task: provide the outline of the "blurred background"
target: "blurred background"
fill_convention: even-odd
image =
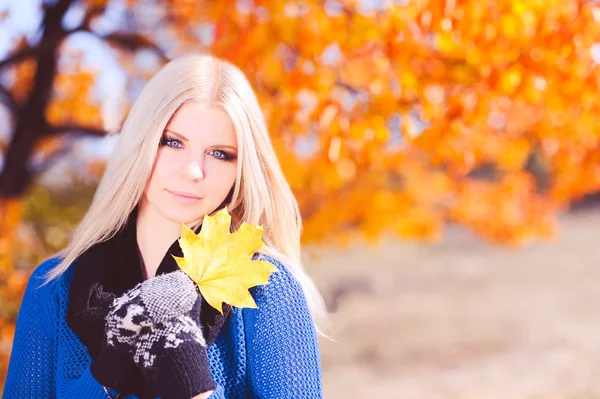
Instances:
[[[329,308],[332,340],[321,340],[326,398],[367,397],[391,398],[600,398],[600,250],[600,2],[593,0],[308,0],[302,1],[248,0],[0,0],[0,391],[4,380],[19,306],[30,272],[40,261],[63,247],[87,208],[125,116],[146,81],[169,59],[191,52],[209,52],[234,63],[246,73],[258,95],[282,166],[299,202],[304,220],[304,265],[321,290]]]

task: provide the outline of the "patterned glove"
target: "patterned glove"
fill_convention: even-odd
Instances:
[[[225,307],[223,315],[206,304],[198,292],[195,283],[181,270],[147,280],[114,301],[106,320],[106,332],[107,344],[122,353],[122,348],[128,348],[128,352],[144,377],[162,399],[188,399],[200,393],[215,389],[216,385],[213,380],[208,361],[207,348],[216,337],[231,311],[231,307]]]
[[[142,399],[149,399],[157,396],[146,383],[131,355],[131,346],[125,345],[106,345],[105,327],[106,323],[105,317],[116,297],[114,294],[105,292],[100,285],[93,285],[87,309],[74,317],[78,321],[78,325],[86,327],[87,333],[81,337],[95,337],[100,333],[97,338],[89,339],[87,345],[92,358],[91,371],[95,378],[103,385],[124,393],[133,394]],[[97,345],[100,341],[105,343],[101,346]]]

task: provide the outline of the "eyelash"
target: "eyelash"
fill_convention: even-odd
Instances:
[[[163,137],[160,141],[160,145],[163,146],[167,146],[174,149],[179,149],[183,148],[182,145],[183,145],[181,141],[177,139],[169,137]],[[234,160],[236,158],[233,156],[228,152],[224,150],[218,149],[216,149],[212,151],[214,152],[218,152],[223,154],[223,156],[221,157],[215,157],[216,159],[225,161],[229,162]],[[178,144],[178,146],[175,146],[168,144],[171,143],[174,142]]]

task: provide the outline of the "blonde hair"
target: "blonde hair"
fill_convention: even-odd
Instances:
[[[236,230],[243,222],[264,225],[263,240],[265,244],[259,253],[275,258],[285,265],[302,287],[317,329],[325,319],[325,310],[322,298],[311,279],[304,271],[301,260],[300,238],[302,229],[302,221],[297,202],[283,174],[275,154],[258,101],[244,73],[232,64],[208,55],[191,55],[174,60],[168,63],[148,81],[131,110],[122,128],[118,142],[88,210],[66,247],[57,254],[63,258],[46,276],[48,282],[64,273],[72,262],[95,244],[109,239],[117,233],[140,200],[151,173],[160,139],[167,124],[175,112],[185,103],[195,101],[221,108],[226,111],[235,128],[238,145],[238,173],[228,210],[232,217],[232,229]]]

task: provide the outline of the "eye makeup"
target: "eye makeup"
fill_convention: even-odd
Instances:
[[[161,138],[160,143],[161,146],[167,146],[173,148],[182,148],[183,144],[179,139],[174,138],[167,135],[166,135]]]
[[[215,159],[220,160],[227,162],[231,162],[237,160],[237,154],[233,153],[227,149],[216,147],[218,148],[211,149],[210,152]],[[166,146],[170,148],[176,149],[180,149],[184,148],[183,143],[179,138],[172,137],[166,133],[160,140],[160,146]]]

